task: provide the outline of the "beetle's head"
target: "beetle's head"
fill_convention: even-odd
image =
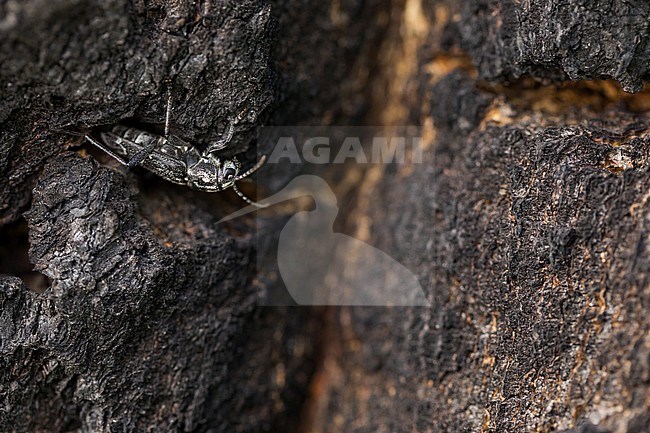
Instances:
[[[195,189],[203,191],[212,192],[221,191],[229,188],[234,185],[241,166],[237,159],[225,160],[210,156],[202,156],[196,164],[188,168],[188,174],[189,186]]]

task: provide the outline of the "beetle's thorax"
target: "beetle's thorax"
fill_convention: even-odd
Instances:
[[[195,189],[208,192],[214,192],[223,190],[231,187],[234,185],[240,166],[236,159],[232,160],[221,159],[212,155],[202,155],[200,159],[195,163],[188,166],[187,173],[188,185]]]

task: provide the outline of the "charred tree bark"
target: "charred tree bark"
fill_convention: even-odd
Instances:
[[[3,256],[0,280],[0,432],[287,431],[296,430],[309,384],[319,336],[315,328],[319,311],[255,308],[263,294],[254,284],[254,249],[249,226],[230,232],[215,222],[241,204],[235,194],[205,194],[172,185],[142,171],[114,170],[113,161],[83,144],[75,134],[125,121],[140,127],[157,128],[164,120],[168,88],[173,96],[172,132],[202,147],[221,136],[230,120],[244,110],[246,115],[224,153],[251,165],[265,148],[256,149],[256,127],[269,121],[293,124],[343,116],[363,111],[363,98],[345,104],[339,88],[355,62],[371,64],[369,38],[381,27],[375,22],[382,3],[362,2],[343,4],[336,15],[367,30],[346,36],[347,26],[330,21],[328,5],[315,2],[213,1],[37,1],[4,1],[0,7],[0,216]],[[30,262],[50,280],[31,291],[15,275],[30,263],[15,265],[16,243],[5,243],[5,236],[19,240],[24,226],[18,222],[26,211]],[[327,51],[313,57],[314,44]],[[85,150],[110,167],[98,164]]]
[[[627,95],[613,81],[588,80],[602,75],[616,78],[627,90],[639,90],[639,80],[645,77],[647,29],[646,4],[630,2],[581,5],[550,1],[546,2],[471,2],[451,4],[408,2],[384,44],[386,67],[381,88],[393,88],[383,118],[388,130],[399,130],[400,125],[419,124],[422,128],[424,163],[400,167],[383,166],[366,173],[356,203],[363,203],[348,219],[347,231],[389,253],[418,275],[432,306],[412,308],[342,308],[329,311],[330,335],[337,335],[318,372],[324,397],[313,404],[311,415],[317,431],[399,432],[647,432],[650,427],[649,374],[650,338],[648,267],[650,144],[647,92]]]
[[[0,4],[0,250],[0,316],[0,432],[89,432],[181,431],[186,432],[320,431],[327,432],[563,431],[644,432],[650,423],[648,202],[650,143],[647,92],[632,96],[619,90],[639,91],[648,74],[648,6],[642,2],[430,2],[417,0],[332,2],[276,1],[7,1]],[[256,143],[256,128],[262,125],[375,124],[392,133],[411,123],[422,127],[423,164],[358,168],[358,189],[346,197],[344,230],[386,251],[418,275],[432,306],[413,308],[256,308],[265,289],[257,282],[251,220],[227,227],[216,222],[240,204],[234,193],[205,194],[172,185],[141,171],[116,170],[110,159],[84,145],[74,133],[122,122],[158,129],[164,118],[168,88],[173,95],[173,132],[201,146],[220,138],[232,117],[247,113],[224,153],[252,164],[269,143]],[[259,188],[277,189],[303,167],[258,177]],[[33,292],[15,275],[33,266],[45,276]],[[23,232],[29,232],[29,264],[13,250]],[[322,175],[334,182],[347,174],[333,166]]]

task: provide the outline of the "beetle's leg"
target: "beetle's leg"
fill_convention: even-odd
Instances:
[[[243,179],[249,176],[255,172],[263,165],[266,160],[266,155],[262,155],[262,156],[258,162],[252,168],[248,170],[244,173],[238,176],[237,176],[236,180],[238,181]]]
[[[165,124],[164,135],[166,138],[169,136],[170,124],[170,120],[172,109],[172,98],[171,85],[168,81],[167,86],[168,96],[167,103],[165,120]]]
[[[263,204],[255,202],[250,199],[245,195],[237,188],[236,184],[233,184],[232,187],[235,192],[245,201],[249,204],[257,207],[262,208],[268,207],[268,204]]]
[[[216,142],[210,145],[205,152],[207,154],[223,149],[231,140],[234,134],[235,126],[236,125],[234,121],[231,121],[229,124],[227,129],[224,135]]]
[[[97,140],[86,134],[85,133],[84,138],[97,147],[112,157],[125,166],[129,166],[129,162],[128,162],[119,155],[111,150],[106,146]]]
[[[209,146],[205,153],[207,154],[223,149],[231,141],[235,131],[235,126],[241,122],[246,116],[248,109],[243,109],[234,119],[230,121],[225,133],[218,141]]]

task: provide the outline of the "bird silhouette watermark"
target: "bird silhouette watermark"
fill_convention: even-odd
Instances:
[[[335,233],[333,225],[339,210],[334,192],[323,178],[313,175],[301,175],[292,180],[278,192],[258,203],[266,207],[306,195],[314,199],[315,209],[306,211],[298,211],[289,219],[280,232],[277,253],[277,263],[280,275],[292,299],[299,305],[409,306],[425,306],[430,305],[416,275],[403,265],[381,250],[365,242],[342,233]],[[260,207],[248,206],[221,219],[220,223],[257,211]]]

